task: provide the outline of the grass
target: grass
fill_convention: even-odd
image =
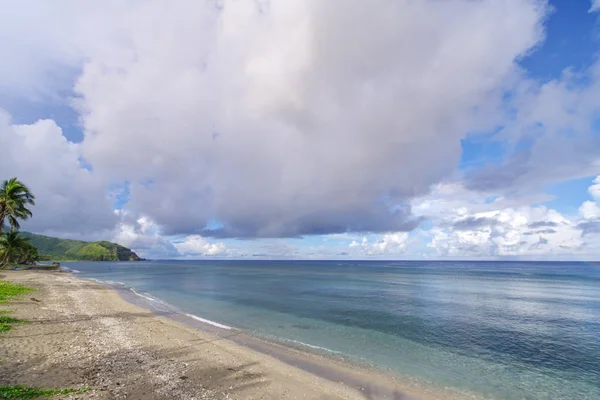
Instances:
[[[6,332],[11,330],[13,328],[8,324],[25,324],[29,322],[27,321],[21,320],[16,318],[5,316],[0,315],[0,332]]]
[[[88,388],[72,389],[73,388],[63,389],[43,389],[18,385],[10,385],[8,386],[0,386],[0,399],[36,399],[42,397],[46,398],[52,396],[63,394],[80,393],[84,393],[88,391]]]
[[[0,280],[0,304],[4,304],[15,297],[26,294],[35,290],[20,284],[15,284],[11,282]],[[12,328],[10,324],[23,324],[28,322],[15,318],[4,315],[11,313],[11,311],[5,310],[0,310],[0,332],[6,332],[11,330]]]
[[[35,289],[30,288],[23,285],[13,283],[8,281],[0,280],[0,304],[4,304],[8,302],[8,301],[16,296],[23,295],[35,290]]]

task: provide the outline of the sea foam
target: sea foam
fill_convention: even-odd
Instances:
[[[233,329],[232,327],[222,324],[206,319],[197,316],[192,314],[188,314],[186,313],[185,315],[195,320],[223,329],[229,330]]]

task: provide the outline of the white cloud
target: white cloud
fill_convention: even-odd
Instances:
[[[125,210],[116,210],[115,213],[119,218],[119,222],[113,234],[113,241],[134,250],[140,256],[144,258],[170,258],[177,257],[181,255],[168,238],[165,237],[161,234],[160,229],[150,218],[143,216],[136,219],[131,213]]]
[[[599,11],[600,9],[600,0],[591,0],[591,7],[589,11],[590,13]]]
[[[527,207],[518,209],[506,209],[493,212],[472,214],[468,217],[451,221],[452,226],[445,228],[437,227],[432,229],[430,246],[441,256],[487,257],[537,255],[546,257],[558,254],[575,254],[579,252],[584,244],[576,224],[558,213],[545,207]],[[462,228],[461,223],[473,223],[472,227]]]
[[[61,89],[74,90],[86,136],[80,149],[94,168],[94,179],[131,183],[131,209],[154,220],[167,234],[196,233],[215,218],[225,225],[216,235],[264,237],[356,231],[402,231],[415,227],[406,212],[390,215],[384,197],[394,204],[407,202],[453,172],[461,154],[460,139],[469,130],[491,128],[498,122],[502,94],[517,78],[520,70],[515,61],[541,41],[546,2],[533,0],[365,1],[353,0],[341,7],[337,2],[293,0],[262,2],[227,2],[218,7],[212,2],[163,1],[86,3],[64,0],[41,7],[37,2],[20,1],[5,7],[0,18],[0,35],[8,33],[13,40],[2,41],[0,55],[5,55],[0,72],[0,86],[28,95],[42,87],[42,95],[58,90],[50,77],[58,70],[77,75],[73,89],[58,79]]]
[[[594,184],[589,187],[588,191],[594,200],[595,201],[587,201],[583,203],[579,209],[579,214],[583,219],[588,220],[600,219],[600,208],[598,204],[600,201],[600,176],[594,180]]]
[[[544,82],[522,80],[515,91],[513,101],[509,103],[509,114],[515,114],[504,122],[502,131],[494,138],[502,143],[508,142],[509,156],[500,164],[490,164],[470,174],[467,181],[468,188],[483,191],[492,191],[507,195],[541,193],[547,185],[557,182],[600,174],[600,143],[594,123],[600,114],[600,99],[597,95],[600,91],[600,62],[597,61],[584,71],[576,71],[570,68],[566,69],[559,78]]]
[[[434,227],[422,234],[429,240],[428,246],[439,256],[461,257],[466,258],[515,256],[522,257],[553,258],[569,256],[594,257],[600,249],[600,209],[597,202],[600,197],[600,177],[597,177],[589,189],[589,193],[596,201],[587,201],[582,204],[577,215],[567,215],[543,206],[533,206],[508,202],[500,197],[494,198],[491,202],[487,196],[475,191],[470,191],[459,183],[437,185],[431,195],[415,200],[413,208],[418,215],[427,215],[433,222]]]
[[[220,8],[209,2],[161,1],[84,3],[72,0],[59,0],[48,5],[25,1],[3,6],[0,16],[0,37],[11,37],[0,43],[0,90],[13,96],[42,101],[71,91],[85,131],[83,143],[69,143],[51,119],[28,125],[13,125],[4,114],[0,119],[0,147],[10,149],[0,160],[2,175],[17,175],[34,189],[39,201],[29,228],[39,231],[93,235],[110,232],[116,240],[146,254],[228,256],[246,254],[205,236],[271,237],[363,231],[366,237],[334,251],[376,256],[415,254],[411,244],[425,235],[431,248],[440,255],[467,256],[535,255],[591,252],[600,227],[599,182],[589,188],[594,200],[583,203],[576,216],[530,205],[548,200],[541,189],[550,182],[600,173],[600,144],[589,123],[600,114],[600,63],[584,71],[567,70],[561,78],[542,83],[525,79],[516,61],[540,43],[547,2],[534,0],[352,1],[342,8],[337,2],[308,1],[228,2]],[[497,138],[515,146],[525,140],[527,149],[517,151],[499,168],[489,166],[459,182],[451,182],[461,152],[460,141],[468,131],[486,131],[505,126]],[[112,213],[108,186],[129,181],[131,198],[126,211]],[[275,241],[257,249],[271,254],[300,256],[303,250]],[[410,236],[404,231],[415,228],[408,204],[415,216],[433,220],[433,229]],[[223,222],[222,230],[202,232],[208,221]],[[503,96],[507,89],[514,93],[508,114]],[[390,216],[390,205],[404,204],[403,211]],[[172,245],[169,237],[180,233],[184,239]],[[93,165],[93,172],[81,166],[82,157]],[[589,11],[599,10],[597,0]]]
[[[185,256],[221,256],[226,255],[227,251],[225,244],[221,242],[213,243],[208,242],[206,239],[198,235],[189,235],[183,242],[175,243],[174,245],[181,254]]]
[[[586,201],[581,205],[579,209],[579,213],[583,219],[589,220],[593,219],[600,218],[600,209],[597,204],[596,202],[590,201]]]
[[[351,251],[350,255],[359,256],[398,256],[404,254],[407,248],[409,241],[409,234],[405,232],[398,232],[396,233],[390,233],[382,235],[381,237],[370,242],[366,237],[362,237],[360,241],[354,240],[348,246]]]
[[[107,183],[82,166],[80,145],[68,142],[57,125],[51,120],[41,120],[29,125],[15,125],[11,123],[9,115],[0,108],[0,164],[1,180],[15,176],[28,185],[35,196],[37,205],[32,208],[34,217],[23,224],[23,228],[35,231],[61,235],[75,235],[79,237],[113,229],[117,219],[112,212],[112,206],[106,192]]]
[[[588,189],[588,191],[593,198],[597,201],[600,201],[600,176],[599,176],[594,179],[593,184]]]

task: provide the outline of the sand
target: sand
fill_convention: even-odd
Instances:
[[[394,379],[320,357],[269,344],[235,331],[216,332],[187,325],[172,317],[161,316],[127,301],[116,291],[102,285],[64,273],[29,271],[0,271],[0,278],[26,284],[39,290],[0,307],[13,310],[15,316],[32,322],[0,335],[0,385],[19,384],[48,388],[89,387],[89,392],[63,397],[85,399],[355,399],[375,398],[400,399],[449,398],[444,395],[424,391],[409,385],[401,385]]]

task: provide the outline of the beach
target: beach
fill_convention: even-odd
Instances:
[[[353,399],[377,398],[400,399],[429,399],[450,397],[402,385],[393,378],[333,360],[268,343],[237,331],[208,325],[203,330],[185,323],[185,316],[162,315],[128,301],[117,291],[103,285],[68,274],[30,271],[0,271],[0,279],[21,283],[38,290],[11,302],[3,307],[14,311],[14,316],[30,322],[0,336],[0,385],[19,384],[46,388],[79,387],[90,388],[86,393],[69,395],[64,398],[133,399]]]

